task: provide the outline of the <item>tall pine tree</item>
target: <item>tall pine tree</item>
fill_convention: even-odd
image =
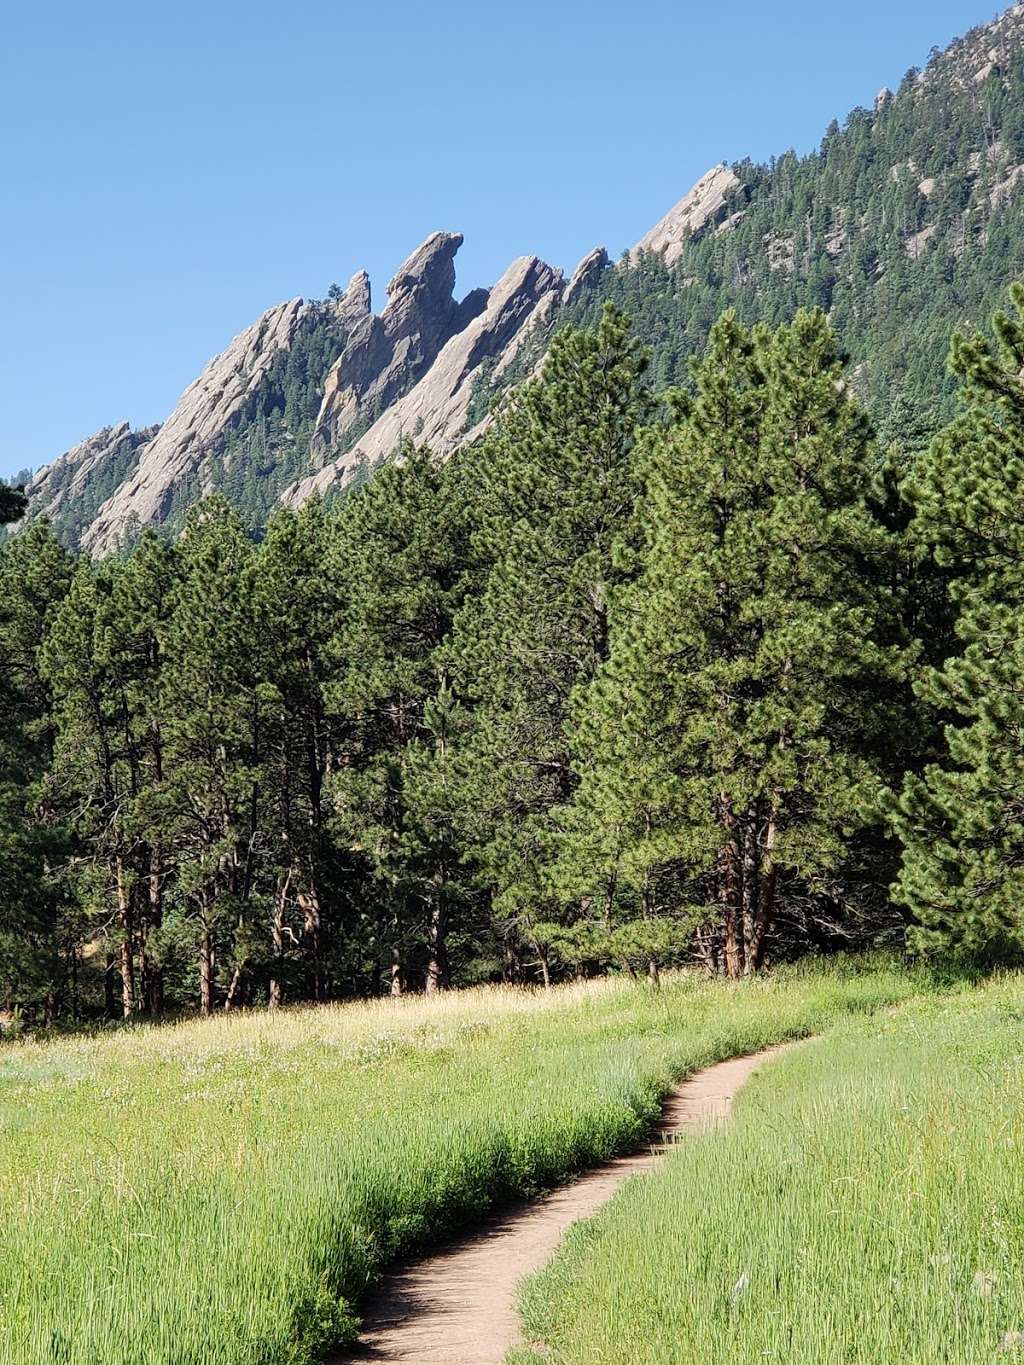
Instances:
[[[1024,949],[1024,537],[1024,285],[1011,289],[1015,314],[998,313],[994,319],[994,344],[979,334],[954,337],[949,364],[960,383],[964,411],[934,443],[915,472],[909,491],[916,510],[913,530],[951,576],[958,650],[940,667],[926,671],[918,686],[919,697],[946,721],[944,756],[921,775],[908,777],[893,817],[905,848],[896,894],[917,922],[913,938],[921,948],[981,954]]]
[[[625,913],[648,919],[675,915],[696,931],[707,962],[735,976],[759,970],[778,911],[808,896],[826,896],[843,862],[845,842],[862,824],[878,792],[881,752],[893,726],[887,697],[901,673],[895,606],[885,570],[892,540],[870,509],[873,447],[870,429],[848,393],[836,344],[822,313],[803,313],[787,328],[747,331],[729,314],[717,324],[695,378],[695,397],[676,397],[676,422],[650,439],[644,458],[645,493],[637,515],[645,541],[642,573],[613,598],[612,655],[580,706],[576,747],[582,758],[580,792],[565,819],[563,854],[581,887],[606,900],[611,886]]]
[[[596,328],[558,334],[540,374],[515,394],[472,459],[479,476],[474,551],[487,567],[478,593],[469,599],[456,624],[451,650],[460,695],[471,704],[472,728],[462,758],[466,796],[476,816],[475,858],[509,927],[540,949],[535,923],[564,915],[568,907],[551,877],[552,810],[570,799],[576,782],[568,722],[574,692],[590,683],[609,651],[609,599],[620,574],[612,554],[623,523],[630,520],[637,489],[633,455],[636,432],[651,412],[646,355],[630,334],[627,320],[609,305]]]

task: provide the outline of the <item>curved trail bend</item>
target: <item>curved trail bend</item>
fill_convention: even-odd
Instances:
[[[500,1365],[510,1347],[521,1340],[516,1304],[520,1281],[549,1262],[569,1225],[594,1214],[630,1176],[656,1168],[674,1137],[725,1119],[738,1089],[757,1067],[797,1044],[790,1043],[720,1063],[692,1076],[669,1097],[649,1149],[640,1153],[615,1159],[541,1198],[490,1217],[482,1226],[426,1259],[401,1265],[386,1275],[366,1306],[362,1335],[353,1351],[335,1359],[334,1365],[349,1361],[430,1365]]]

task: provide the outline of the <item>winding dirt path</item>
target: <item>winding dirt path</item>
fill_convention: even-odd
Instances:
[[[569,1225],[594,1214],[630,1176],[656,1168],[672,1140],[685,1132],[720,1121],[728,1115],[734,1095],[756,1068],[796,1044],[789,1044],[721,1063],[695,1074],[667,1099],[660,1123],[647,1150],[610,1161],[540,1199],[512,1207],[429,1258],[401,1265],[386,1275],[366,1306],[362,1336],[352,1352],[334,1359],[333,1365],[348,1361],[403,1362],[407,1365],[501,1365],[508,1349],[520,1340],[516,1301],[520,1281],[549,1262]]]

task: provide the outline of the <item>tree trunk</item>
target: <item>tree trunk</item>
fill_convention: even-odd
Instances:
[[[155,843],[150,847],[149,862],[147,917],[149,929],[158,931],[162,925],[163,879],[162,857],[159,845]],[[143,994],[147,1011],[152,1015],[159,1015],[163,1012],[164,998],[163,967],[144,947],[143,966]]]
[[[443,889],[432,907],[428,935],[428,947],[429,953],[425,984],[426,994],[431,995],[448,988],[449,976],[446,940],[447,918]]]
[[[223,1004],[223,1008],[226,1013],[241,1003],[241,992],[245,962],[244,960],[236,963]]]
[[[753,938],[749,952],[750,971],[759,971],[763,965],[766,940],[774,915],[778,876],[778,866],[774,859],[773,852],[777,841],[778,829],[777,822],[773,814],[769,821],[766,833],[764,867],[761,891]]]
[[[403,991],[402,970],[399,950],[397,946],[392,948],[391,953],[390,978],[390,997],[396,998],[402,995]]]
[[[749,976],[754,969],[754,942],[758,920],[758,877],[760,854],[758,846],[759,823],[758,808],[755,803],[748,812],[743,825],[743,976]]]
[[[720,948],[716,931],[711,925],[702,925],[696,931],[697,954],[708,975],[714,976],[720,974],[722,966]]]
[[[271,930],[272,945],[275,962],[275,969],[270,981],[268,1006],[272,1010],[279,1009],[283,1001],[283,989],[281,975],[284,955],[285,921],[288,894],[292,873],[290,868],[279,880],[275,891]]]
[[[123,1017],[128,1018],[134,1013],[136,1005],[135,975],[134,931],[130,892],[126,883],[123,857],[119,853],[116,858],[116,886],[119,916],[121,927],[121,946],[120,950],[122,989],[122,1009]]]
[[[324,990],[321,967],[321,932],[322,916],[319,892],[311,878],[308,888],[299,893],[297,900],[303,916],[303,943],[309,960],[307,971],[308,992],[312,999],[319,1001],[324,997]]]
[[[116,999],[115,978],[117,970],[115,954],[108,952],[106,956],[104,979],[105,1015],[106,1019],[115,1019],[118,1013]]]
[[[551,988],[551,982],[550,969],[545,951],[539,951],[539,963],[541,971],[543,987],[546,991]]]
[[[214,952],[208,919],[204,915],[199,945],[200,1010],[203,1015],[209,1015],[213,1008],[214,984]]]
[[[72,1019],[77,1023],[80,1018],[81,1008],[79,985],[79,955],[77,946],[72,944],[70,950],[69,963],[71,990],[70,1002]]]
[[[503,946],[503,963],[502,980],[508,984],[519,984],[522,979],[522,964],[513,944],[507,938]]]
[[[719,857],[719,899],[722,912],[726,974],[731,979],[739,979],[743,974],[743,947],[741,933],[741,896],[740,851],[736,836],[736,824],[730,798],[723,795],[720,799],[720,816],[725,838]]]

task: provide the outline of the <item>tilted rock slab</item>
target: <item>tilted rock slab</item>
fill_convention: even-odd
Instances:
[[[454,297],[455,276],[454,257],[464,239],[460,233],[435,232],[405,261],[387,287],[388,303],[378,317],[370,309],[369,283],[365,273],[354,278],[344,300],[365,283],[365,290],[358,295],[364,310],[351,331],[347,345],[328,373],[312,440],[313,456],[323,457],[339,446],[356,423],[367,413],[378,414],[414,385],[430,366],[445,343],[483,309],[488,295],[484,290],[474,291],[459,304]]]
[[[545,319],[560,302],[565,288],[562,273],[532,255],[517,259],[487,294],[485,307],[445,344],[421,380],[386,410],[352,448],[283,492],[281,501],[294,508],[311,496],[348,482],[359,467],[375,465],[393,454],[407,438],[426,445],[443,457],[473,433],[467,431],[474,384],[484,362],[497,357],[496,369],[509,364],[533,325]]]
[[[183,394],[171,416],[142,451],[137,472],[103,504],[81,541],[96,556],[114,550],[131,524],[144,527],[160,523],[168,513],[175,488],[182,479],[197,472],[251,392],[260,384],[278,350],[289,346],[310,305],[298,297],[265,312],[258,321],[237,336],[223,353],[213,359]]]
[[[146,444],[157,434],[159,428],[155,426],[134,432],[126,420],[104,428],[61,455],[36,473],[25,489],[30,501],[30,515],[47,515],[56,518],[85,495],[94,477],[102,477],[106,465],[116,458],[127,441],[136,447]]]
[[[708,171],[693,187],[630,251],[629,261],[635,264],[644,252],[660,254],[669,266],[679,259],[685,242],[704,231],[708,226],[716,226],[728,216],[727,196],[742,183],[728,165],[722,164]]]

